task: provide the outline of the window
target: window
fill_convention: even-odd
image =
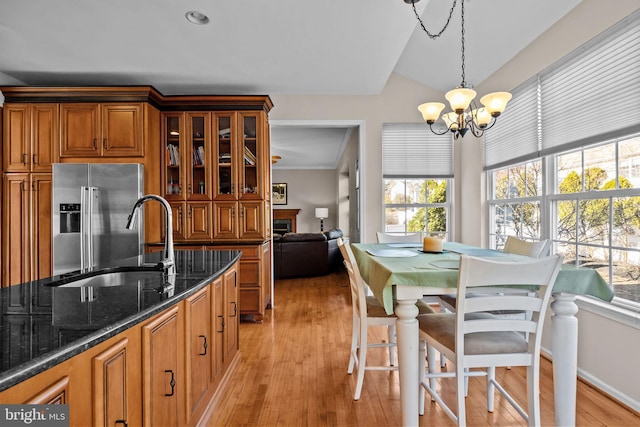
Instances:
[[[441,179],[419,178],[414,179],[392,178],[384,178],[385,189],[384,196],[385,207],[384,216],[384,233],[407,233],[422,232],[426,234],[438,236],[447,239],[449,230],[449,219],[450,205],[448,201],[448,179]]]
[[[501,250],[504,246],[507,236],[514,235],[526,240],[541,240],[541,225],[542,215],[541,211],[543,174],[542,173],[542,161],[538,160],[523,163],[509,167],[495,170],[490,174],[491,186],[491,199],[488,203],[490,208],[490,247]]]
[[[616,297],[640,303],[640,178],[634,168],[640,161],[640,136],[634,136],[559,154],[553,156],[555,185],[549,199],[551,210],[551,236],[556,252],[564,254],[566,263],[595,269],[611,285]]]
[[[444,238],[448,238],[451,211],[449,191],[453,170],[453,144],[451,134],[435,135],[423,124],[409,123],[383,124],[382,142],[384,193],[384,218],[383,231],[389,233],[401,233],[424,232]]]

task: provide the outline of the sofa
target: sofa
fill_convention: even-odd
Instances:
[[[337,238],[342,237],[343,233],[338,228],[323,232],[313,233],[285,233],[284,235],[274,234],[273,240],[274,274],[276,279],[322,276],[338,270],[341,266],[343,261],[337,242]]]

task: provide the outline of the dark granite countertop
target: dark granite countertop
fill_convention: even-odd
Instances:
[[[176,278],[170,278],[158,263],[163,255],[157,252],[118,261],[109,266],[103,266],[82,275],[78,272],[61,275],[0,289],[1,312],[0,325],[0,392],[62,362],[149,318],[193,294],[225,272],[242,254],[238,251],[216,250],[175,250]],[[87,281],[100,279],[105,276],[96,273],[119,273],[123,280],[120,286],[76,286],[78,277],[85,277]]]

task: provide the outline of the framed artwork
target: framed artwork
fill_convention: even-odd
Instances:
[[[287,183],[272,183],[272,205],[287,205]]]

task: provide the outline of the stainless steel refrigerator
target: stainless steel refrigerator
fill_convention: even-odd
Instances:
[[[125,226],[129,215],[135,203],[143,194],[143,166],[139,164],[53,164],[53,206],[52,213],[53,225],[53,273],[56,275],[78,270],[87,270],[94,267],[113,266],[120,259],[141,255],[144,248],[142,215],[138,217],[139,222],[134,230],[127,230]]]

